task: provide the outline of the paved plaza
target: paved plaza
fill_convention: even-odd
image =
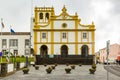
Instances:
[[[69,66],[63,65],[58,65],[55,70],[53,70],[51,74],[47,74],[45,70],[45,69],[49,66],[45,67],[42,65],[40,65],[39,70],[35,70],[35,69],[32,65],[30,68],[29,74],[23,74],[22,70],[15,72],[15,74],[11,75],[6,77],[0,78],[0,80],[107,80],[107,71],[105,70],[103,65],[99,64],[97,65],[97,69],[95,73],[96,74],[89,74],[89,68],[91,68],[90,64],[89,66],[87,65],[82,65],[81,67],[77,65],[76,66],[75,70],[73,70],[72,69],[71,74],[66,74],[65,70],[64,69]],[[120,77],[115,75],[111,73],[109,73],[109,80],[120,80]]]

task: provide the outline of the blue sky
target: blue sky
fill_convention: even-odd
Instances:
[[[31,14],[35,14],[33,12],[35,6],[44,7],[42,6],[51,7],[53,6],[55,10],[55,13],[56,15],[61,13],[61,10],[65,4],[67,9],[67,10],[70,15],[75,14],[75,12],[77,12],[82,24],[91,24],[93,20],[94,24],[95,22],[96,30],[96,51],[104,47],[106,47],[106,41],[109,40],[110,40],[111,44],[116,43],[120,43],[120,10],[119,6],[120,4],[120,0],[0,0],[0,18],[3,18],[3,21],[5,25],[5,27],[3,30],[3,32],[10,31],[10,26],[17,32],[29,32],[30,30],[30,17],[34,15]]]

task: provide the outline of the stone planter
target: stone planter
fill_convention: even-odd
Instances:
[[[56,66],[59,64],[55,63],[55,67]]]
[[[66,63],[66,66],[69,66],[69,63]]]
[[[72,64],[71,69],[75,69],[75,65],[73,65]]]
[[[12,63],[1,63],[0,65],[1,65],[0,69],[1,67],[0,76],[4,77],[5,76],[10,75],[14,73],[14,64]]]
[[[24,74],[28,74],[29,70],[29,68],[25,68],[22,70]]]
[[[33,64],[33,67],[35,67],[35,64]]]
[[[55,69],[55,66],[51,66],[52,69]]]
[[[39,70],[39,66],[35,66],[35,69],[38,70]]]
[[[79,66],[82,66],[82,64],[79,64]]]
[[[90,70],[89,68],[90,74],[94,74],[95,73],[95,69],[91,68]]]
[[[65,70],[67,74],[71,72],[71,68],[65,68]]]
[[[46,71],[49,75],[52,71],[52,68],[50,67],[46,69]]]
[[[44,64],[45,68],[47,65],[48,64]]]

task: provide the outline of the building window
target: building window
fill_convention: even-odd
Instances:
[[[40,13],[39,16],[40,19],[43,19],[43,13]]]
[[[16,39],[10,39],[9,43],[10,47],[17,47],[18,45],[18,40]]]
[[[6,47],[7,43],[7,40],[6,39],[2,39],[2,47],[6,46],[4,47]]]
[[[49,13],[46,13],[46,18],[49,19]]]
[[[25,46],[29,46],[29,42],[30,44],[29,40],[30,39],[25,39]]]
[[[83,33],[83,37],[84,39],[87,38],[87,33]]]
[[[42,33],[42,38],[46,38],[46,33]]]
[[[65,39],[66,39],[67,36],[65,32],[63,33],[62,34],[62,38]]]

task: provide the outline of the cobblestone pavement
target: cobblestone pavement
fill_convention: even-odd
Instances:
[[[81,67],[77,65],[76,66],[75,70],[73,70],[72,69],[71,74],[66,74],[65,70],[64,69],[68,66],[64,65],[58,65],[54,71],[53,70],[51,74],[47,74],[45,70],[45,69],[49,66],[45,67],[42,65],[40,65],[39,70],[35,70],[34,67],[31,66],[30,69],[29,74],[25,74],[25,76],[22,71],[22,70],[15,72],[15,74],[2,78],[0,80],[107,80],[107,71],[105,70],[103,65],[99,64],[97,65],[97,69],[94,75],[93,74],[89,74],[89,68],[91,68],[91,66],[86,65],[82,65]],[[117,76],[111,73],[109,73],[109,80],[120,80],[120,77]]]

